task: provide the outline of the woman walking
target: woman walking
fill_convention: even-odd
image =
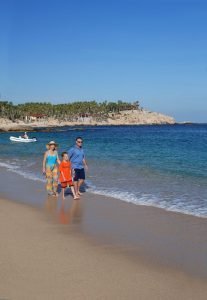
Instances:
[[[57,190],[58,184],[58,164],[60,164],[60,161],[58,156],[57,147],[58,146],[54,141],[50,141],[46,146],[47,150],[44,155],[43,162],[43,174],[47,175],[46,176],[47,182],[46,187],[48,195],[57,196],[58,196]]]

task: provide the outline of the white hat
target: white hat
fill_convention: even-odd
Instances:
[[[57,148],[58,144],[54,141],[51,141],[45,146],[55,145]]]

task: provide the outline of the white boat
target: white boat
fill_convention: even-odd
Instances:
[[[35,142],[38,140],[34,137],[35,138],[22,138],[21,136],[17,137],[10,136],[10,140],[16,142],[22,142],[27,143],[31,142]]]

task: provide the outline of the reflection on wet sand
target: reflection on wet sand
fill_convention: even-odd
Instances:
[[[65,199],[58,200],[57,198],[51,197],[47,197],[46,201],[45,202],[45,208],[48,214],[52,216],[58,223],[66,225],[67,224],[80,224],[82,221],[82,209],[81,200],[71,200]]]
[[[48,196],[46,199],[45,204],[45,208],[47,213],[51,215],[54,215],[55,216],[57,211],[58,203],[58,202],[57,198],[52,196]]]
[[[76,224],[80,224],[81,222],[82,213],[81,206],[81,201],[79,200],[72,200],[72,203],[68,208],[65,200],[62,200],[61,207],[59,211],[59,222],[62,224],[69,224],[71,223]]]

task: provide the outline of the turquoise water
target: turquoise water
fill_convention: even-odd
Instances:
[[[89,166],[89,171],[87,175],[87,189],[91,192],[110,196],[139,205],[147,205],[160,207],[169,210],[203,217],[207,217],[207,153],[206,149],[207,141],[207,125],[146,126],[135,126],[67,128],[55,129],[51,132],[39,132],[29,134],[38,138],[38,142],[29,144],[13,143],[8,140],[11,133],[0,133],[0,166],[5,167],[9,171],[15,172],[29,179],[44,181],[41,171],[41,164],[46,142],[52,140],[59,142],[59,152],[66,150],[72,145],[76,136],[82,136],[84,140],[84,146]],[[19,136],[13,133],[12,135]]]

